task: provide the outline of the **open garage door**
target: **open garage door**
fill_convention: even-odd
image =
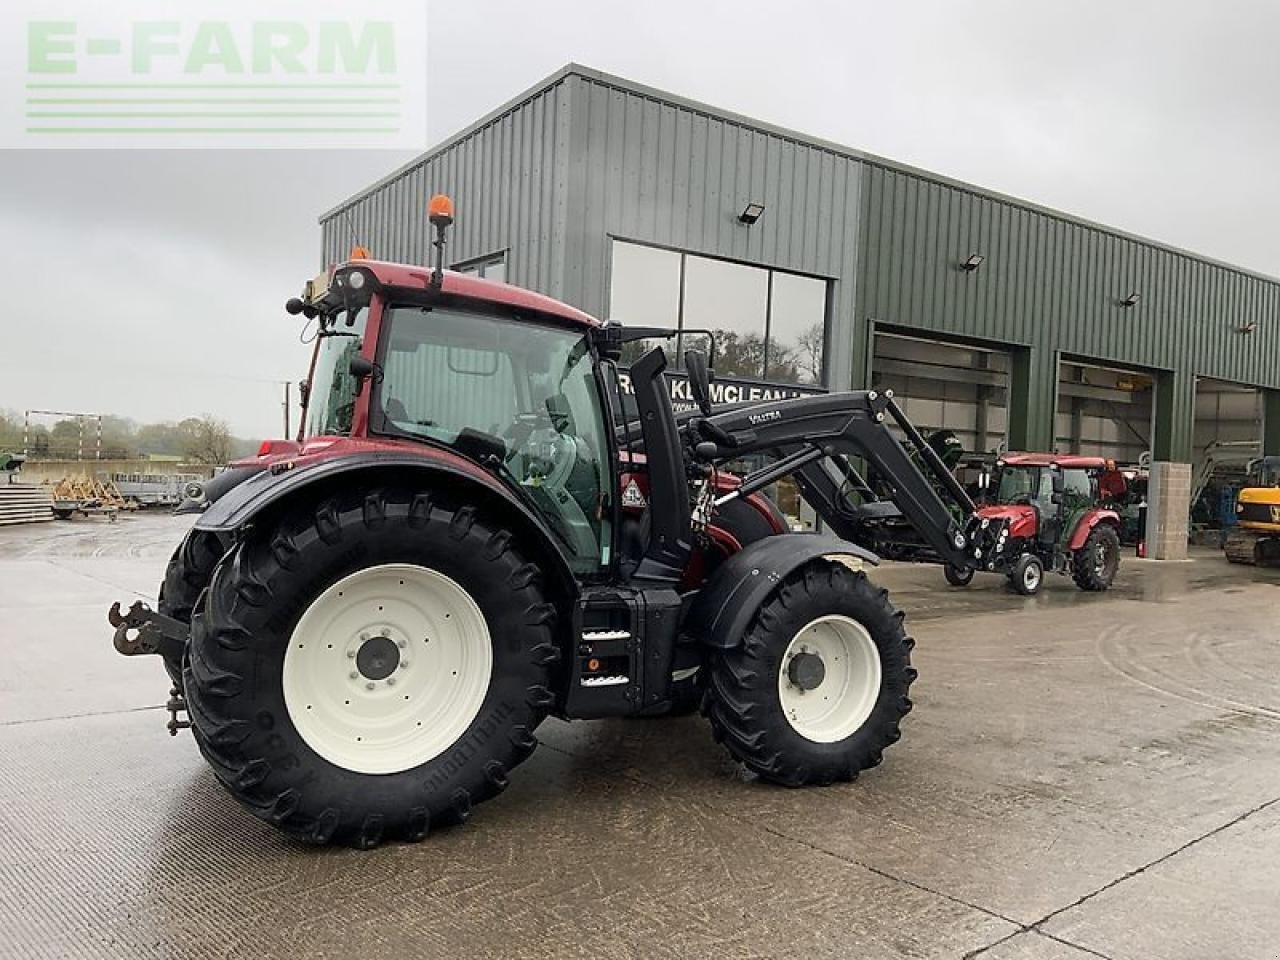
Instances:
[[[1194,528],[1217,530],[1234,524],[1236,495],[1244,481],[1249,461],[1262,454],[1263,406],[1262,392],[1256,388],[1205,378],[1197,378],[1196,386],[1192,484],[1192,522]]]
[[[1061,452],[1107,457],[1123,464],[1137,464],[1150,450],[1154,427],[1155,401],[1154,377],[1149,374],[1074,361],[1063,361],[1059,367],[1058,398],[1055,437],[1055,448]]]
[[[876,331],[872,362],[872,384],[878,389],[892,389],[901,407],[926,436],[934,431],[948,430],[954,433],[966,451],[981,453],[996,450],[1005,440],[1007,425],[1006,409],[1010,363],[1008,352]]]

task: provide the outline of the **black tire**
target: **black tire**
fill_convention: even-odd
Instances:
[[[192,529],[175,551],[168,563],[159,592],[157,608],[159,613],[189,624],[202,591],[206,588],[223,553],[220,541],[212,535]],[[181,660],[164,656],[164,666],[175,687],[182,691],[183,685]]]
[[[1019,594],[1026,596],[1035,595],[1039,590],[1043,582],[1044,574],[1043,564],[1035,554],[1025,553],[1018,558],[1009,574],[1009,582],[1012,589]]]
[[[1120,539],[1114,528],[1108,523],[1098,523],[1090,532],[1083,546],[1074,552],[1072,558],[1072,576],[1079,589],[1087,591],[1104,591],[1110,588],[1118,571],[1120,555]]]
[[[508,785],[508,772],[531,755],[537,743],[532,733],[553,704],[553,671],[560,657],[552,632],[557,612],[541,590],[539,569],[520,555],[510,534],[471,506],[455,507],[439,492],[422,490],[414,492],[374,492],[296,509],[276,524],[236,545],[219,566],[194,620],[186,677],[188,699],[196,742],[223,784],[250,811],[283,830],[317,844],[336,843],[369,848],[387,839],[420,840],[432,826],[465,821],[474,805],[498,794]],[[411,563],[438,571],[464,588],[481,611],[492,642],[492,670],[482,704],[467,730],[440,754],[412,769],[380,774],[361,773],[329,763],[307,745],[289,716],[282,685],[284,653],[300,615],[327,587],[353,572],[387,563]]]
[[[875,587],[864,574],[825,559],[810,562],[787,577],[760,607],[738,647],[713,654],[703,708],[716,737],[739,762],[766,780],[788,786],[822,785],[854,779],[860,771],[880,764],[883,750],[900,738],[900,721],[913,707],[907,693],[917,674],[910,664],[910,651],[915,644],[903,630],[903,614],[890,604],[887,591]],[[820,743],[801,735],[784,715],[778,684],[784,654],[796,633],[817,618],[829,614],[844,614],[864,626],[878,650],[882,676],[879,694],[867,719],[846,739]]]
[[[966,587],[971,583],[975,571],[971,568],[961,568],[949,563],[944,564],[944,574],[945,578],[950,585],[958,587]]]

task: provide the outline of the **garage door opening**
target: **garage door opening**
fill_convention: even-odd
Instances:
[[[1110,458],[1122,464],[1137,464],[1149,454],[1154,428],[1155,402],[1154,378],[1149,374],[1073,361],[1063,361],[1059,366],[1058,398],[1054,447],[1060,452]]]
[[[941,429],[952,432],[966,452],[981,453],[995,451],[1003,446],[1007,429],[1007,400],[1010,364],[1007,352],[877,331],[875,338],[872,361],[872,384],[878,389],[892,389],[905,413],[926,436]]]
[[[1263,409],[1262,391],[1252,387],[1206,378],[1198,378],[1196,384],[1192,477],[1192,529],[1220,530],[1234,525],[1236,496],[1244,482],[1249,462],[1262,453]]]

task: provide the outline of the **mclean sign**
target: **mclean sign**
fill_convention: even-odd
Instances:
[[[814,385],[792,385],[772,384],[732,378],[718,377],[709,385],[713,404],[722,405],[792,399],[827,392],[824,388]],[[687,375],[680,371],[673,371],[666,374],[673,407],[677,412],[692,410],[695,406]],[[619,371],[619,384],[626,395],[630,396],[634,393],[629,372]]]

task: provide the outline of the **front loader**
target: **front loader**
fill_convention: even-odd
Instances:
[[[636,423],[618,417],[623,346],[669,332],[607,324],[536,293],[443,270],[444,232],[453,215],[446,197],[431,204],[438,259],[433,269],[357,258],[339,265],[286,307],[316,324],[316,343],[299,437],[265,444],[262,455],[188,492],[187,508],[201,513],[169,564],[156,612],[141,604],[109,614],[120,653],[161,655],[173,680],[171,732],[187,724],[221,784],[255,815],[308,840],[368,847],[389,839],[419,840],[434,826],[466,819],[475,805],[507,788],[512,770],[534,751],[536,726],[548,715],[574,719],[665,713],[698,704],[731,754],[762,778],[793,787],[844,781],[879,763],[909,708],[913,670],[902,615],[867,575],[877,557],[848,539],[842,484],[856,457],[890,482],[895,504],[946,561],[960,568],[996,569],[1005,562],[1006,526],[984,519],[887,393],[855,391],[713,411],[706,358],[691,350],[685,361],[699,410],[680,424],[672,412],[664,351],[652,348],[629,367]],[[761,489],[790,474],[836,535],[791,534]],[[743,479],[728,474],[727,462],[756,451],[773,453],[772,463]]]

